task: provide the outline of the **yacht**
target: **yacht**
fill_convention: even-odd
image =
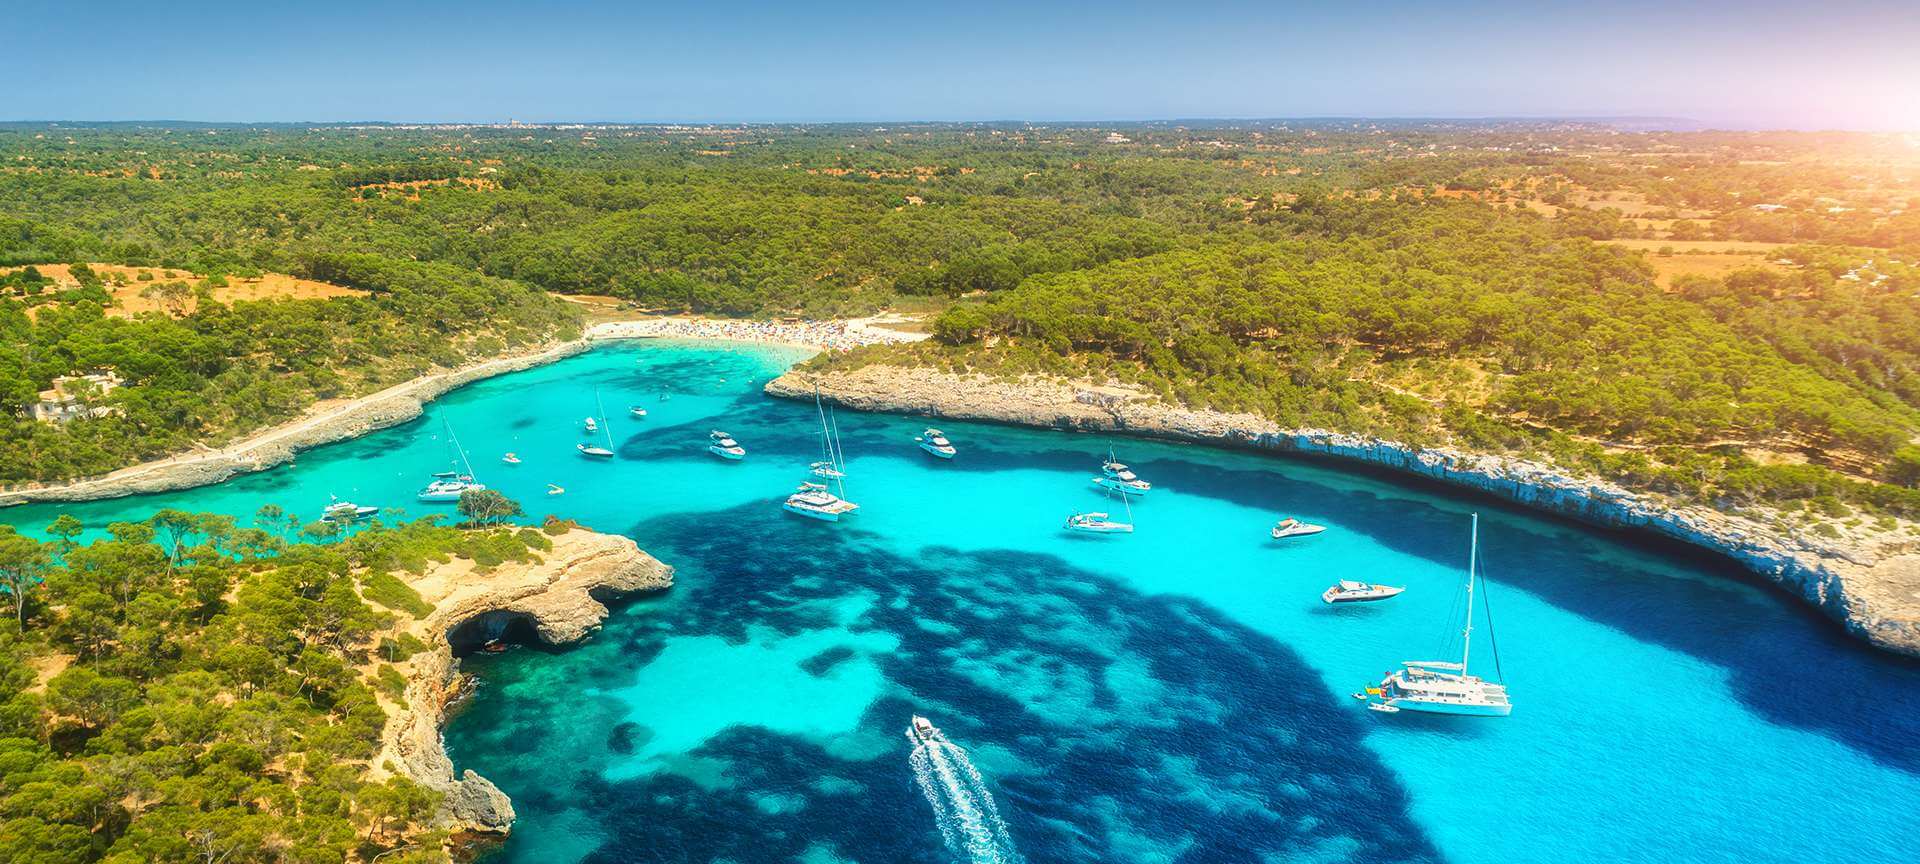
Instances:
[[[834,495],[824,483],[803,482],[797,491],[786,498],[782,508],[791,513],[825,521],[838,521],[841,516],[853,512],[859,506]]]
[[[940,430],[933,428],[928,428],[923,431],[922,435],[916,438],[921,449],[940,459],[951,459],[956,455],[957,450]]]
[[[1094,511],[1086,513],[1078,513],[1068,516],[1064,527],[1070,531],[1093,534],[1133,534],[1134,527],[1131,523],[1114,520],[1107,512]]]
[[[1377,601],[1391,598],[1404,592],[1405,588],[1342,579],[1324,591],[1320,598],[1328,604]]]
[[[928,720],[922,716],[914,715],[906,732],[908,739],[918,746],[949,743],[942,733]]]
[[[590,417],[586,419],[586,432],[591,433],[599,429],[605,437],[605,447],[598,444],[582,443],[576,444],[577,451],[586,457],[600,459],[609,459],[615,455],[612,446],[610,424],[596,424],[595,418]],[[595,394],[596,408],[601,416],[604,416],[604,407],[596,387]]]
[[[1475,716],[1508,716],[1512,710],[1505,684],[1489,682],[1469,673],[1477,567],[1477,514],[1474,514],[1466,596],[1466,625],[1462,635],[1462,656],[1460,661],[1404,661],[1400,671],[1389,673],[1376,687],[1368,688],[1362,696],[1368,700],[1368,709],[1383,713],[1396,713],[1400,711]],[[1497,645],[1494,641],[1496,673],[1499,668]],[[1485,603],[1484,590],[1480,602]]]
[[[729,435],[723,431],[713,430],[710,434],[709,452],[723,459],[736,461],[744,458],[746,451]]]
[[[379,512],[379,508],[374,506],[362,506],[330,496],[332,502],[323,511],[321,521],[339,523],[353,522],[363,518],[371,517]]]
[[[465,492],[483,490],[488,488],[475,480],[471,466],[451,427],[442,422],[456,456],[456,463],[464,470],[436,472],[432,475],[434,479],[417,493],[417,500],[429,503],[456,503]]]
[[[1277,540],[1295,537],[1315,535],[1326,530],[1325,526],[1307,523],[1291,517],[1287,517],[1278,521],[1271,530],[1271,535],[1273,539]]]
[[[1136,476],[1128,466],[1113,459],[1110,452],[1109,458],[1102,464],[1103,476],[1091,479],[1095,485],[1130,496],[1143,496],[1152,490],[1152,484]]]

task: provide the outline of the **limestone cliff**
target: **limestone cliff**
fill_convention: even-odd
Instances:
[[[1543,464],[1446,448],[1416,448],[1401,443],[1319,429],[1288,429],[1254,415],[1191,410],[1122,388],[1039,378],[1016,381],[918,368],[876,365],[818,375],[794,370],[766,384],[769,395],[811,399],[817,385],[823,397],[855,409],[993,421],[1070,430],[1116,432],[1226,446],[1315,454],[1382,466],[1598,524],[1646,530],[1724,554],[1802,598],[1869,642],[1898,653],[1920,657],[1920,547],[1912,524],[1874,538],[1857,533],[1832,540],[1781,532],[1762,520],[1767,513],[1735,514],[1701,506],[1681,506],[1598,479],[1574,477]]]
[[[443,818],[450,829],[505,833],[516,816],[508,797],[489,781],[469,769],[456,778],[440,737],[448,706],[464,692],[449,637],[460,625],[492,613],[523,616],[547,644],[563,644],[581,639],[600,627],[609,610],[596,598],[665,589],[672,584],[672,569],[646,553],[628,538],[575,529],[552,538],[555,547],[534,563],[507,563],[483,573],[463,559],[439,566],[408,580],[435,609],[423,620],[411,622],[410,629],[430,647],[399,666],[408,680],[403,705],[391,715],[383,731],[381,751],[373,760],[375,778],[395,772],[444,794]]]

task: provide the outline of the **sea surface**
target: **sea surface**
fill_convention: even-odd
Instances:
[[[790,351],[703,343],[627,343],[454,391],[410,424],[302,454],[297,464],[198,490],[115,501],[0,510],[0,517],[34,531],[63,510],[96,528],[167,506],[249,515],[266,502],[314,517],[332,495],[418,514],[451,509],[414,503],[412,491],[449,462],[449,429],[464,443],[480,479],[528,507],[629,536],[678,570],[672,590],[619,606],[602,632],[575,648],[521,647],[464,661],[483,684],[444,736],[459,768],[480,771],[511,795],[521,818],[493,864],[592,862],[1676,862],[1907,861],[1920,806],[1920,665],[1870,650],[1789,598],[1718,559],[1529,514],[1498,503],[1319,463],[1167,444],[963,423],[941,423],[961,452],[945,463],[916,450],[917,419],[838,412],[858,513],[835,525],[797,518],[777,506],[820,452],[815,406],[764,397],[761,385],[800,356]],[[1373,714],[1350,696],[1403,659],[1456,659],[1470,517],[1478,511],[1491,621],[1476,624],[1473,670],[1508,682],[1515,708],[1505,720]],[[1132,507],[1135,535],[1092,539],[1060,531],[1068,512],[1114,508],[1088,482],[1111,447],[1156,488]],[[1342,576],[1408,586],[1386,603],[1329,608],[1318,594]],[[598,394],[610,416],[616,461],[592,463],[573,452]],[[1323,535],[1276,544],[1266,532],[1284,514],[1330,526]],[[731,431],[750,452],[742,463],[723,463],[703,451],[712,428]],[[913,714],[928,716],[952,743],[917,749],[903,734]]]

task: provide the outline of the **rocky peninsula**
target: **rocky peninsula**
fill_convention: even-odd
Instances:
[[[1908,523],[1876,537],[1854,532],[1832,539],[1780,531],[1769,512],[1732,513],[1704,506],[1679,504],[1595,478],[1581,477],[1535,462],[1445,448],[1418,448],[1398,442],[1320,429],[1286,429],[1260,416],[1186,409],[1126,388],[1035,377],[1015,381],[921,367],[872,365],[822,373],[791,371],[765,385],[767,394],[811,400],[816,388],[828,400],[853,409],[997,422],[1074,431],[1109,432],[1229,447],[1316,455],[1381,467],[1480,492],[1600,526],[1630,528],[1679,540],[1729,557],[1809,603],[1859,637],[1891,652],[1920,657],[1920,534]]]
[[[469,769],[456,777],[440,736],[449,706],[466,692],[450,637],[463,626],[491,615],[526,620],[541,640],[552,645],[574,642],[597,630],[609,611],[600,601],[616,596],[666,589],[672,585],[673,569],[647,554],[628,538],[573,528],[550,538],[554,547],[529,563],[508,563],[482,571],[470,560],[456,559],[407,580],[434,609],[423,619],[408,619],[406,630],[429,646],[398,665],[407,682],[403,701],[391,711],[383,730],[381,751],[372,760],[374,780],[396,773],[443,794],[442,826],[453,830],[500,834],[508,831],[515,817],[511,801],[492,783]]]

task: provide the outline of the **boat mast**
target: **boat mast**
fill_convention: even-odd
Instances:
[[[456,451],[459,456],[466,475],[469,479],[473,479],[475,476],[463,447],[459,443],[456,435],[448,422],[443,419],[443,424]]]
[[[830,444],[831,458],[834,463],[835,469],[842,475],[837,479],[840,487],[840,496],[844,499],[846,495],[845,485],[846,463],[844,452],[844,447],[837,430],[837,415],[829,409],[829,420],[831,427],[829,440]]]
[[[594,387],[596,402],[596,406],[599,416],[599,421],[607,443],[607,450],[613,450],[610,432],[610,424],[604,410],[604,406],[598,388]]]
[[[1477,557],[1477,537],[1478,515],[1474,512],[1472,519],[1469,570],[1469,576],[1466,599],[1467,611],[1466,625],[1463,634],[1463,656],[1460,673],[1464,678],[1467,674],[1467,666],[1470,653],[1473,624],[1474,585],[1476,573]]]

